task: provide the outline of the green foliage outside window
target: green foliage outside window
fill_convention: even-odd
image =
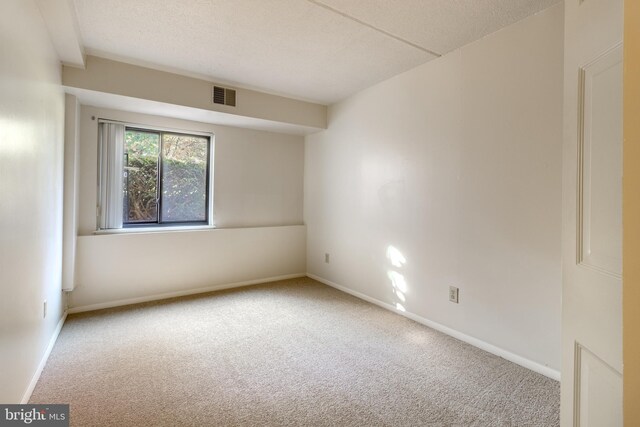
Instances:
[[[158,218],[157,206],[158,192],[158,166],[162,163],[161,171],[162,191],[161,199],[162,213],[162,221],[168,222],[177,221],[206,221],[208,139],[197,136],[127,130],[125,142],[126,152],[125,162],[126,166],[124,216],[125,222],[131,223],[142,222],[156,222]],[[162,140],[163,159],[159,160],[160,137]]]

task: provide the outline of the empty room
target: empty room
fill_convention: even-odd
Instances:
[[[573,426],[640,426],[640,4],[615,0],[4,0],[0,1],[0,425],[15,426]]]

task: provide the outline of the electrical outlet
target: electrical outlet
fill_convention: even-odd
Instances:
[[[47,302],[45,299],[43,302],[43,318],[46,318],[47,312]]]
[[[330,255],[329,253],[325,253],[325,263],[329,264],[330,262]]]
[[[459,301],[459,290],[457,287],[451,286],[449,288],[449,301],[454,303],[458,303]]]

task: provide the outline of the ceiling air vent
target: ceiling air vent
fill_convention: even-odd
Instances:
[[[220,104],[230,106],[236,106],[236,91],[232,89],[225,88],[217,86],[213,86],[213,102],[216,104]]]

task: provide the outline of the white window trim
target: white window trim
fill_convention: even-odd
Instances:
[[[216,225],[186,225],[184,226],[158,226],[115,229],[109,229],[97,230],[92,234],[97,235],[126,234],[137,234],[160,233],[168,233],[190,231],[199,231],[216,229]]]
[[[163,226],[162,225],[145,227],[126,228],[114,229],[99,229],[98,217],[96,217],[96,229],[93,235],[99,235],[128,233],[173,232],[179,231],[200,230],[215,229],[214,202],[215,193],[214,188],[215,162],[215,134],[211,132],[195,131],[193,130],[158,126],[108,119],[98,118],[97,123],[113,123],[122,124],[126,127],[130,127],[155,131],[166,132],[172,132],[209,137],[210,142],[209,157],[209,188],[208,225]],[[100,195],[100,178],[98,175],[97,184],[97,195]],[[102,160],[98,153],[98,172],[100,169],[100,163]]]

